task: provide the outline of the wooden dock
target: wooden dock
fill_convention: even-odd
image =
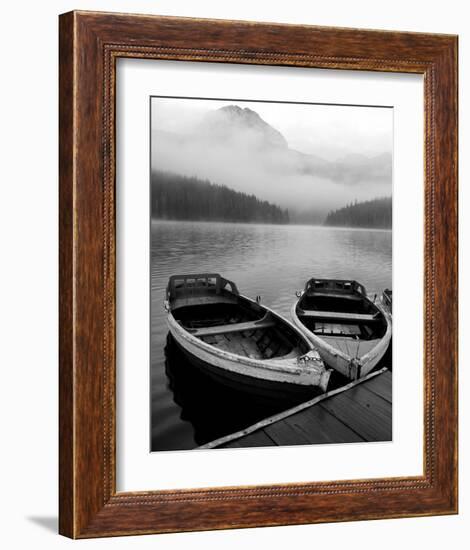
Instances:
[[[371,441],[390,441],[392,437],[392,374],[386,367],[371,373],[365,377],[259,422],[245,429],[202,446],[199,448],[230,448],[293,445],[364,442]]]

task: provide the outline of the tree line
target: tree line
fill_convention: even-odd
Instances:
[[[388,229],[392,227],[392,197],[383,197],[363,202],[357,202],[351,203],[342,208],[329,212],[325,220],[324,225],[333,226],[362,227],[367,228],[379,228]]]
[[[169,172],[155,171],[151,177],[151,198],[152,216],[159,219],[178,220],[273,223],[285,224],[289,222],[288,210],[268,202],[259,199],[255,196],[233,190],[223,185],[213,183],[208,180],[203,180],[193,176],[184,176]]]

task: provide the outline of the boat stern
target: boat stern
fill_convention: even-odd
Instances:
[[[360,378],[362,374],[361,369],[362,371],[362,361],[358,359],[354,358],[350,360],[348,367],[349,371],[349,375],[348,376],[350,380],[356,380]]]

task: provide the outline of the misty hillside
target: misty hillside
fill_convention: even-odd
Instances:
[[[379,228],[388,229],[392,228],[392,197],[385,197],[363,202],[356,202],[334,211],[329,212],[323,225],[370,228]]]
[[[213,221],[226,222],[289,223],[288,211],[268,202],[260,200],[254,196],[232,190],[227,187],[194,177],[189,177],[167,172],[157,171],[152,173],[152,190],[151,197],[152,217],[169,220]]]
[[[318,223],[331,211],[354,199],[363,200],[373,197],[389,195],[391,189],[392,157],[390,152],[369,156],[361,154],[348,154],[334,161],[325,159],[317,155],[302,152],[290,147],[284,135],[265,120],[254,110],[233,105],[227,105],[218,109],[207,111],[197,123],[180,126],[178,131],[162,129],[157,122],[152,130],[152,168],[217,182],[222,182],[231,189],[250,195],[261,196],[269,202],[289,210],[292,220],[315,219]],[[318,131],[312,126],[312,132]]]

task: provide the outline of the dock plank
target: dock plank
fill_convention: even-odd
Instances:
[[[390,371],[386,371],[380,376],[372,379],[367,382],[366,388],[389,402],[392,403],[392,396],[393,392],[392,381],[392,374]]]
[[[318,407],[326,409],[337,418],[363,437],[367,441],[388,441],[392,439],[391,406],[392,404],[364,388],[359,385],[344,393],[340,394],[340,398],[326,400],[318,404]]]
[[[234,439],[213,445],[228,448],[259,447],[269,446],[364,442],[369,441],[390,441],[392,437],[392,377],[388,369],[376,374],[371,374],[369,379],[350,384],[342,391],[337,391],[333,394],[308,406],[277,419],[272,422],[268,421],[262,426],[242,435],[233,434]]]
[[[273,424],[264,428],[263,431],[278,445],[303,445],[311,443],[310,438],[307,437],[289,422],[285,419],[284,421]]]
[[[314,406],[291,418],[287,419],[296,426],[297,430],[303,434],[308,439],[310,444],[342,443],[363,442],[366,440],[326,410],[318,406]]]

